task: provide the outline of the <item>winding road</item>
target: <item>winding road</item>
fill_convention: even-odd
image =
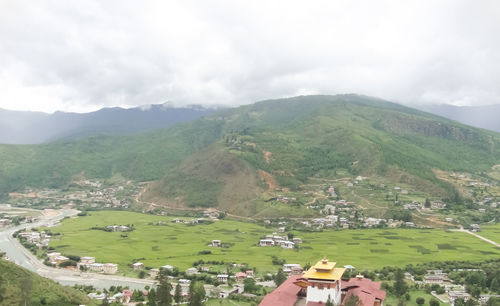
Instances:
[[[23,224],[16,226],[3,229],[0,233],[0,250],[6,253],[10,260],[18,265],[28,269],[42,276],[53,280],[64,285],[91,285],[97,288],[108,288],[113,285],[123,287],[127,286],[133,289],[142,289],[147,285],[151,286],[155,285],[155,281],[148,279],[139,279],[113,275],[108,275],[93,273],[89,273],[64,269],[60,269],[46,266],[38,259],[20,244],[12,235],[16,231],[34,227],[46,226],[50,224],[71,216],[76,215],[79,211],[65,209],[61,210],[44,211],[38,222]]]

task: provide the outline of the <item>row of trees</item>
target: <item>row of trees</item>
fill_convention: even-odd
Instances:
[[[182,289],[179,283],[175,287],[174,295],[172,297],[171,292],[173,288],[168,280],[168,276],[162,271],[159,276],[159,285],[156,290],[152,289],[149,292],[147,305],[152,306],[168,306],[173,305],[174,301],[177,305],[183,301]],[[205,300],[206,294],[203,283],[201,282],[191,281],[189,289],[189,306],[199,306],[203,305],[203,301]]]

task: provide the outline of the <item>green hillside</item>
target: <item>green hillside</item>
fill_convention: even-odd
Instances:
[[[486,172],[500,162],[500,134],[470,127],[413,109],[377,99],[355,95],[307,96],[261,102],[215,113],[209,116],[165,130],[130,136],[113,137],[95,136],[72,141],[63,141],[37,146],[0,146],[0,191],[7,192],[27,186],[62,187],[76,175],[82,174],[90,178],[106,178],[118,172],[127,178],[139,181],[156,181],[143,196],[143,200],[172,205],[203,206],[217,206],[239,214],[254,215],[266,208],[267,190],[277,187],[298,191],[313,179],[325,179],[359,175],[383,177],[389,181],[408,184],[429,194],[441,197],[452,196],[455,192],[452,186],[436,178],[432,169],[477,173]]]
[[[70,305],[94,305],[88,297],[84,293],[72,288],[60,285],[48,279],[39,276],[10,262],[0,259],[0,305],[59,305],[63,306]]]
[[[175,199],[191,206],[210,206],[215,203],[231,212],[252,215],[269,206],[264,204],[265,197],[256,196],[248,207],[249,192],[240,176],[225,179],[240,188],[236,189],[225,188],[219,177],[220,164],[209,162],[215,151],[220,155],[234,156],[223,160],[228,164],[244,161],[248,169],[253,169],[253,175],[258,182],[260,194],[268,189],[269,181],[274,185],[297,191],[312,178],[332,178],[362,175],[383,177],[396,183],[406,183],[435,196],[445,197],[454,195],[453,187],[435,177],[432,169],[479,172],[485,171],[500,162],[500,139],[498,134],[472,128],[415,110],[395,104],[369,98],[349,95],[345,96],[313,96],[261,102],[215,115],[204,120],[225,121],[222,138],[208,149],[196,153],[194,158],[189,159],[189,168],[181,166],[174,169],[162,180],[152,185],[144,196],[146,200],[160,203],[165,199]],[[241,207],[242,199],[234,201],[234,194],[240,195],[245,201],[245,207]]]

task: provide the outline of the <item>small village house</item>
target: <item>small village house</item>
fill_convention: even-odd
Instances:
[[[243,282],[246,277],[247,277],[246,273],[242,272],[237,272],[235,276],[236,281],[239,282]]]
[[[158,277],[160,270],[156,268],[154,268],[150,270],[150,276],[152,279],[156,279]]]
[[[220,274],[218,275],[217,276],[217,280],[222,283],[227,283],[229,276],[226,274]]]
[[[113,274],[117,273],[118,269],[118,265],[116,264],[111,263],[107,263],[103,265],[103,272],[106,274]]]
[[[271,239],[261,239],[259,243],[261,247],[262,246],[274,246],[274,241]]]

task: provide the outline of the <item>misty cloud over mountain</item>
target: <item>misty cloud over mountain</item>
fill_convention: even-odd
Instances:
[[[465,106],[441,105],[421,105],[416,107],[428,112],[472,126],[500,132],[500,105],[480,106]]]
[[[87,113],[72,113],[58,112],[51,114],[36,112],[10,111],[0,109],[0,143],[21,144],[33,144],[42,143],[68,137],[75,137],[93,134],[121,135],[161,128],[166,128],[178,123],[186,122],[206,115],[214,111],[214,109],[197,106],[179,108],[169,107],[165,105],[149,105],[140,107],[127,109],[119,108],[105,108],[95,112]]]

